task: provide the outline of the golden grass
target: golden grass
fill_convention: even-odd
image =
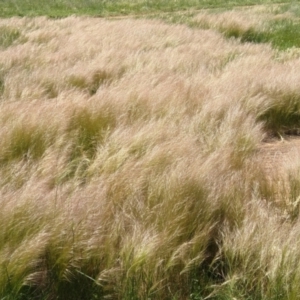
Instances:
[[[291,193],[289,188],[278,198],[274,184],[264,175],[258,149],[266,137],[290,126],[297,126],[297,122],[274,125],[273,116],[284,107],[288,117],[299,112],[296,105],[300,91],[300,58],[281,53],[281,57],[268,45],[242,44],[237,40],[226,40],[221,34],[211,30],[191,29],[181,25],[171,26],[158,21],[130,20],[111,21],[98,19],[70,17],[62,20],[50,20],[45,18],[0,20],[0,26],[14,27],[20,31],[22,39],[0,52],[0,69],[4,75],[0,109],[0,202],[0,295],[17,299],[22,294],[32,298],[87,299],[109,296],[113,299],[201,299],[196,297],[214,297],[272,299],[279,293],[282,299],[298,299],[299,289],[297,282],[300,272],[297,266],[299,231],[298,212],[289,213],[286,199]],[[243,23],[244,18],[233,14],[235,22]],[[293,175],[298,200],[297,171]]]

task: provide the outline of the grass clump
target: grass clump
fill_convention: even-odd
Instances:
[[[21,34],[21,32],[17,29],[12,27],[6,26],[0,26],[0,49],[4,49],[10,47],[14,42],[20,38]]]
[[[42,87],[44,94],[47,98],[52,99],[57,97],[59,93],[58,90],[58,86],[57,88],[56,84],[50,81],[46,81],[42,83]]]
[[[6,73],[0,66],[0,96],[1,98],[4,92],[5,86],[5,77]]]
[[[35,160],[41,158],[47,148],[49,142],[49,138],[47,136],[47,130],[38,127],[25,125],[21,124],[18,124],[13,127],[9,133],[5,138],[5,142],[4,146],[1,151],[0,158],[1,163],[8,163],[14,160],[18,160],[23,159],[28,160],[32,159]]]
[[[115,74],[112,72],[105,70],[100,70],[102,69],[91,72],[93,73],[89,77],[77,75],[71,75],[68,79],[68,84],[72,87],[78,88],[88,92],[91,96],[95,94],[101,85],[105,85],[109,84],[115,79],[119,78],[122,74],[125,71],[121,70]]]
[[[298,94],[289,92],[281,94],[279,90],[279,92],[277,92],[275,97],[276,101],[274,101],[270,107],[269,107],[258,116],[258,120],[263,121],[265,125],[266,130],[275,134],[297,134],[297,131],[300,127],[300,99]]]
[[[67,166],[59,177],[59,182],[63,182],[66,180],[70,179],[74,176],[82,177],[86,177],[86,171],[92,163],[96,156],[98,149],[102,144],[109,134],[111,130],[115,127],[116,121],[114,114],[107,109],[103,108],[95,112],[85,107],[83,108],[79,108],[74,112],[69,121],[66,131],[72,144],[72,148],[70,151],[68,160],[69,162]]]
[[[85,155],[89,158],[93,158],[96,154],[97,148],[103,141],[108,131],[114,127],[116,122],[114,115],[110,112],[104,109],[97,112],[93,112],[86,108],[75,111],[70,120],[67,130],[70,135],[74,137],[74,151],[71,158],[74,158],[81,155]]]
[[[265,38],[263,33],[259,32],[252,28],[245,30],[247,31],[239,30],[241,29],[237,27],[233,27],[231,28],[225,28],[227,29],[223,31],[223,34],[228,38],[236,38],[240,39],[241,42],[246,43],[244,42],[259,43],[266,42],[266,38]]]

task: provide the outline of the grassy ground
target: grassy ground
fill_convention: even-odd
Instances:
[[[224,2],[223,0],[204,0],[200,1],[196,0],[147,0],[141,1],[135,0],[131,1],[125,0],[115,0],[111,1],[101,0],[88,0],[84,1],[78,0],[55,0],[51,1],[41,0],[17,0],[13,1],[9,0],[2,0],[0,3],[0,17],[23,16],[38,16],[45,15],[53,17],[63,17],[71,15],[69,14],[84,15],[103,16],[112,15],[145,13],[163,11],[174,11],[190,9],[197,9],[215,7],[223,7],[228,8],[240,5],[268,4],[275,3],[289,2],[291,1],[269,0],[233,0]]]
[[[296,2],[278,6],[265,6],[172,14],[152,14],[153,20],[126,18],[109,20],[76,16],[55,20],[44,17],[0,19],[0,299],[168,299],[173,300],[286,299],[295,300],[300,298],[299,242],[300,238],[299,209],[300,184],[299,179],[300,155],[291,158],[292,162],[274,170],[272,177],[265,170],[259,153],[263,140],[300,129],[300,52],[298,42],[299,6]],[[42,8],[52,10],[56,1]],[[154,2],[147,2],[155,13]],[[64,15],[64,10],[57,6],[57,11]],[[9,16],[13,10],[6,10],[5,16]],[[0,5],[12,6],[3,0]],[[34,14],[43,13],[34,9]]]
[[[246,8],[241,7],[236,8],[240,13],[239,17],[234,17],[233,13],[223,8],[211,9],[206,10],[201,14],[197,11],[192,10],[185,12],[161,13],[149,15],[149,18],[158,18],[170,23],[181,24],[186,24],[191,27],[201,29],[213,29],[218,31],[228,38],[237,38],[243,43],[247,42],[258,43],[271,43],[273,47],[282,50],[294,47],[300,47],[300,15],[299,4],[295,3],[266,6],[253,6],[253,8],[246,7]]]

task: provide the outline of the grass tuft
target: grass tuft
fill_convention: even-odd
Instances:
[[[67,128],[67,132],[73,137],[74,141],[74,151],[72,152],[71,159],[85,154],[88,158],[92,158],[96,155],[97,148],[103,141],[105,137],[109,130],[113,129],[115,125],[116,121],[115,116],[111,112],[104,108],[98,111],[94,112],[87,108],[82,108],[75,111],[71,117]]]
[[[88,92],[91,96],[97,93],[97,90],[103,85],[109,85],[112,81],[121,77],[124,72],[124,68],[122,68],[116,72],[111,72],[107,70],[104,70],[100,69],[92,72],[88,77],[79,75],[71,75],[68,79],[68,85]]]
[[[17,29],[12,27],[6,26],[0,26],[0,50],[1,48],[4,49],[10,47],[14,42],[20,38],[21,34],[21,32]]]
[[[258,120],[263,121],[265,125],[266,130],[276,135],[278,133],[287,133],[287,134],[295,132],[295,134],[300,127],[300,98],[298,94],[294,93],[287,93],[281,94],[280,91],[276,93],[276,99],[271,106],[264,111],[258,116]]]
[[[59,182],[63,182],[72,178],[75,176],[79,178],[83,178],[87,176],[86,172],[88,168],[92,163],[96,156],[98,149],[102,144],[116,124],[116,119],[113,113],[104,107],[96,111],[93,111],[85,107],[75,110],[70,119],[66,131],[68,137],[72,144],[72,147],[69,153],[68,164],[59,177]]]
[[[6,73],[3,68],[0,67],[0,96],[1,98],[4,92],[5,86],[5,77]]]
[[[266,39],[263,33],[261,32],[259,32],[252,28],[250,28],[244,31],[237,27],[233,27],[231,28],[227,28],[222,32],[226,38],[238,38],[243,43],[249,42],[254,43],[261,43],[266,42]]]
[[[8,163],[12,161],[21,159],[29,160],[33,159],[34,160],[41,158],[48,146],[51,139],[49,141],[49,137],[45,128],[36,126],[30,126],[22,124],[17,124],[11,129],[9,133],[5,138],[6,142],[0,153],[0,159],[1,163]]]

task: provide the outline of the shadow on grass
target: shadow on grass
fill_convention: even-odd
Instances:
[[[258,116],[258,120],[263,122],[265,125],[265,130],[270,134],[275,136],[283,134],[288,135],[299,135],[300,131],[300,96],[292,93],[293,94],[288,94],[279,96],[280,102],[279,100],[265,111]]]

